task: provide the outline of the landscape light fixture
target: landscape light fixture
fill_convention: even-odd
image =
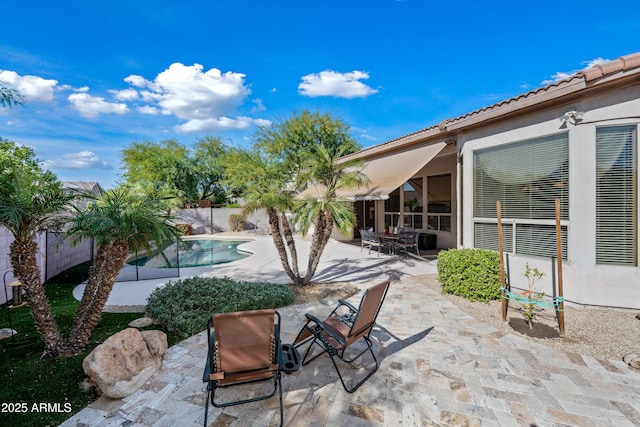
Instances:
[[[559,119],[563,125],[567,123],[568,122],[573,124],[576,125],[583,120],[584,112],[581,112],[573,110],[569,110],[562,116]]]

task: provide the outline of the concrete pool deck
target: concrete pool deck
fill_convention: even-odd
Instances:
[[[284,272],[271,236],[258,236],[242,233],[232,233],[228,232],[208,236],[201,235],[194,237],[233,240],[249,240],[237,247],[241,250],[252,254],[248,257],[228,263],[204,267],[180,269],[180,277],[166,277],[157,279],[121,281],[115,283],[107,302],[107,306],[140,306],[146,304],[146,300],[152,291],[168,282],[198,275],[204,277],[230,277],[236,280],[257,281],[276,283],[292,283]],[[406,276],[437,273],[437,266],[435,256],[420,258],[413,255],[390,255],[383,253],[378,256],[377,252],[368,253],[368,249],[361,250],[360,246],[331,240],[326,246],[313,281],[324,282],[341,282],[362,283],[389,278],[394,281]],[[306,271],[310,242],[304,239],[296,239],[299,265],[301,271]],[[135,267],[126,265],[120,276],[135,278]],[[75,287],[73,294],[76,299],[81,299],[85,284]],[[156,274],[159,269],[153,269]]]

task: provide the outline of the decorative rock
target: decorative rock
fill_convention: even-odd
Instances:
[[[150,330],[146,331],[141,331],[142,338],[144,339],[151,355],[157,357],[161,361],[164,354],[168,348],[167,336],[164,332],[156,330]]]
[[[83,361],[83,368],[85,372],[99,387],[103,394],[110,398],[117,399],[125,397],[137,390],[148,380],[162,364],[162,357],[168,347],[166,335],[160,331],[147,331],[141,332],[134,328],[128,328],[110,337],[92,351]]]
[[[0,329],[0,340],[3,340],[17,334],[17,331],[14,330],[9,328],[4,328]]]
[[[623,361],[632,367],[638,369],[640,369],[640,353],[634,353],[623,357]]]
[[[136,328],[141,328],[146,327],[152,324],[153,324],[153,319],[152,319],[148,317],[142,317],[131,321],[128,325],[128,326]]]

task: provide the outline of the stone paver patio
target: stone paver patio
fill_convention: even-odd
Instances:
[[[380,363],[379,371],[352,395],[345,392],[327,356],[323,356],[291,375],[283,375],[285,425],[292,426],[561,426],[640,426],[640,374],[621,361],[606,361],[583,355],[565,353],[516,336],[503,333],[466,315],[441,296],[420,283],[419,277],[404,276],[392,283],[373,334],[375,347]],[[167,350],[162,368],[137,392],[121,400],[101,398],[65,422],[63,426],[202,426],[204,414],[205,387],[201,380],[206,354],[206,334],[200,333]],[[279,420],[277,397],[266,401],[221,409],[209,407],[209,426],[254,426],[277,425]],[[325,301],[312,304],[281,308],[283,342],[291,341],[303,323],[304,313],[310,312],[323,316],[329,313],[335,301]],[[362,373],[352,369],[348,375],[356,376]],[[356,295],[349,300],[357,303],[361,295]]]

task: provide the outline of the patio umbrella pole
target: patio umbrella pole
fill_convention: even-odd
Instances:
[[[556,232],[557,265],[558,289],[558,298],[559,302],[557,306],[558,313],[559,330],[560,336],[565,336],[564,314],[563,291],[563,280],[562,257],[562,241],[561,236],[560,213],[560,200],[556,198],[555,202]]]

